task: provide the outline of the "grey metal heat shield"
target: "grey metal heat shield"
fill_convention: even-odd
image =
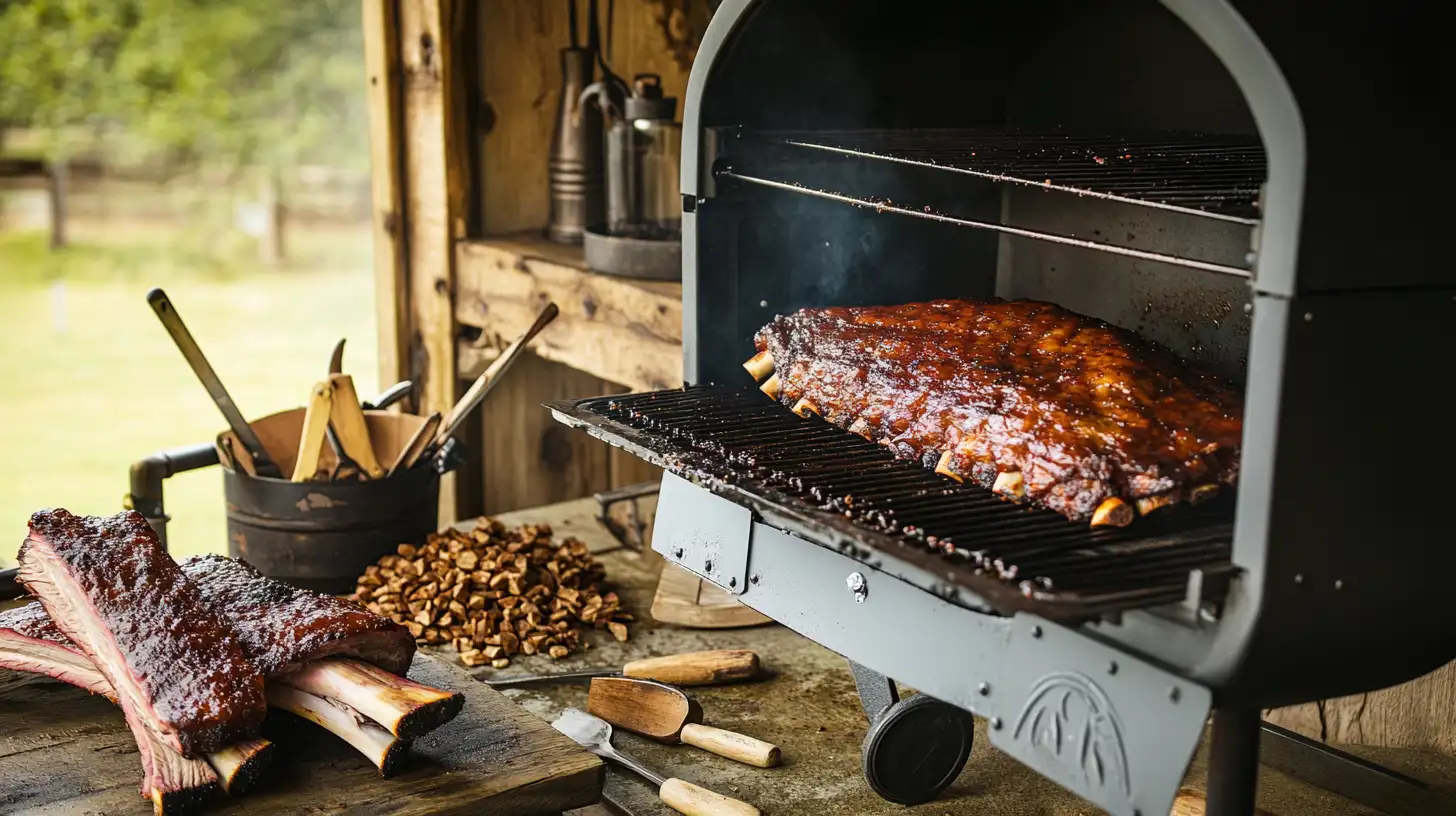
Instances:
[[[569,403],[549,406],[558,420],[666,467],[652,546],[666,558],[735,594],[741,602],[855,662],[988,719],[993,744],[1050,779],[1118,816],[1168,813],[1211,710],[1211,691],[1070,627],[1025,612],[1008,617],[985,613],[986,604],[962,587],[951,587],[921,568],[876,550],[815,541],[797,520],[772,517],[695,484],[674,472],[686,469],[576,414]]]

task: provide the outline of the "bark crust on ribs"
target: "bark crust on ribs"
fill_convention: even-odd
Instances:
[[[268,678],[297,670],[310,661],[332,656],[356,657],[400,676],[408,672],[416,648],[413,636],[407,630],[353,602],[335,597],[300,589],[266,577],[244,562],[212,554],[188,559],[180,566],[214,614],[230,622],[247,656]]]
[[[776,318],[756,335],[755,370],[770,357],[775,367],[766,392],[788,407],[807,399],[832,421],[886,444],[897,456],[938,463],[938,469],[992,488],[998,473],[1020,473],[1024,499],[1075,520],[1088,520],[1108,498],[1180,497],[1203,485],[1233,484],[1237,477],[1243,403],[1235,387],[1181,359],[1167,349],[1124,329],[1043,302],[943,300],[899,306],[809,309]]]
[[[44,675],[105,697],[113,703],[118,702],[114,689],[84,654],[56,628],[40,603],[33,603],[0,613],[0,668]],[[271,760],[274,746],[262,738],[239,742],[207,755],[206,759],[223,790],[232,795],[238,795],[250,787]],[[149,749],[179,756],[172,746],[149,740]],[[171,756],[165,762],[176,762]]]
[[[80,517],[59,509],[35,513],[30,521],[30,534],[20,549],[20,581],[36,596],[57,628],[80,648],[111,685],[141,744],[146,730],[185,756],[194,757],[254,736],[266,714],[262,675],[248,662],[228,627],[207,611],[198,592],[163,548],[143,516],[131,511],[107,518]]]
[[[374,726],[410,740],[455,718],[463,704],[463,696],[422,686],[401,677],[408,671],[417,645],[408,630],[354,602],[305,590],[266,577],[245,562],[214,555],[193,557],[182,564],[183,571],[196,584],[212,613],[232,624],[249,658],[267,674],[270,703],[282,698],[298,704],[299,697],[277,689],[284,684],[346,706],[351,714],[379,721]],[[302,715],[331,730],[350,720],[335,716],[331,708],[324,716]],[[357,748],[361,747],[357,733],[334,731]]]

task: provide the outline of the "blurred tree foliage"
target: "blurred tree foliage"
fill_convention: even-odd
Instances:
[[[76,132],[109,130],[175,157],[271,168],[316,164],[361,171],[368,167],[362,37],[359,0],[0,0],[0,122],[46,131],[54,158],[66,155]]]

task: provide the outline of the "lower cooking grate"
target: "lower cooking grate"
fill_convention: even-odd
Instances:
[[[694,386],[677,390],[592,399],[551,406],[560,416],[595,427],[598,434],[646,451],[654,462],[719,492],[730,491],[817,522],[866,545],[929,568],[939,576],[976,592],[1001,611],[1032,610],[1057,618],[1100,616],[1123,610],[1183,601],[1195,569],[1211,584],[1231,574],[1232,497],[1226,496],[1197,507],[1179,506],[1140,520],[1128,528],[1093,528],[1067,520],[1056,513],[1014,505],[979,487],[952,482],[913,462],[895,459],[886,448],[813,417],[802,419],[757,390],[714,386]]]

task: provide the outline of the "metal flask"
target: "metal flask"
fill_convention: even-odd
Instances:
[[[675,121],[677,98],[664,95],[658,75],[640,73],[618,101],[604,82],[591,85],[583,95],[583,102],[594,96],[610,122],[606,135],[605,158],[607,183],[606,219],[589,224],[584,241],[585,260],[594,271],[640,278],[681,279],[681,218],[680,175],[681,125]]]
[[[581,95],[594,78],[593,54],[588,48],[567,47],[561,50],[562,85],[548,163],[549,193],[549,218],[545,236],[551,241],[566,244],[580,244],[586,225],[602,222],[604,215],[604,198],[602,182],[603,151],[602,118],[598,106],[581,103]]]

